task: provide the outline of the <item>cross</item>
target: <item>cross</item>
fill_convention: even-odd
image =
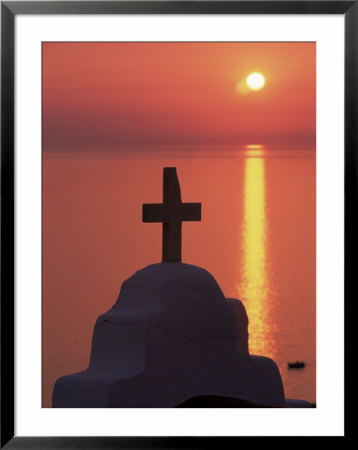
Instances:
[[[181,262],[182,221],[201,221],[201,203],[181,203],[181,194],[179,182],[175,167],[165,167],[163,171],[163,204],[143,204],[142,211],[142,218],[143,222],[163,222],[162,231],[162,262]]]

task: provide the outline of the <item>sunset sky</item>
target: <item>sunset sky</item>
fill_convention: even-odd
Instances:
[[[254,144],[305,147],[315,147],[315,43],[43,43],[43,137],[44,151],[61,150],[112,150],[165,147],[230,146]],[[263,89],[242,94],[234,87],[253,72],[259,72],[265,77],[266,83]]]

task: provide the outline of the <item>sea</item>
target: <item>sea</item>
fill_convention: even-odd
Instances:
[[[150,148],[75,150],[43,151],[42,170],[42,243],[43,247],[42,344],[42,407],[51,408],[53,387],[57,378],[86,369],[89,361],[93,328],[97,317],[112,307],[116,300],[122,283],[140,268],[161,261],[162,224],[142,222],[142,203],[162,203],[163,167],[177,167],[183,202],[202,202],[202,218],[201,222],[184,222],[182,229],[182,254],[183,262],[203,267],[214,276],[226,297],[241,299],[246,309],[249,320],[249,350],[251,354],[268,356],[275,361],[281,373],[286,397],[316,402],[316,162],[314,149],[271,147],[253,144],[240,147]],[[305,367],[298,369],[288,369],[288,362],[304,361]]]

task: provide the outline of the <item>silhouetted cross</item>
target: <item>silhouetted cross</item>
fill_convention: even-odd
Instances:
[[[165,167],[163,171],[163,204],[143,204],[142,212],[143,222],[163,222],[162,233],[162,260],[168,262],[181,262],[181,241],[182,221],[201,221],[201,203],[181,203],[181,194],[179,182],[175,168],[171,167],[169,168]]]

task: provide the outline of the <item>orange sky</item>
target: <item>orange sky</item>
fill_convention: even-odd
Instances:
[[[44,150],[113,149],[169,147],[237,145],[256,144],[315,147],[315,71],[315,43],[43,43],[43,138]],[[253,71],[261,72],[266,78],[266,88],[246,95],[235,93],[235,85]]]

